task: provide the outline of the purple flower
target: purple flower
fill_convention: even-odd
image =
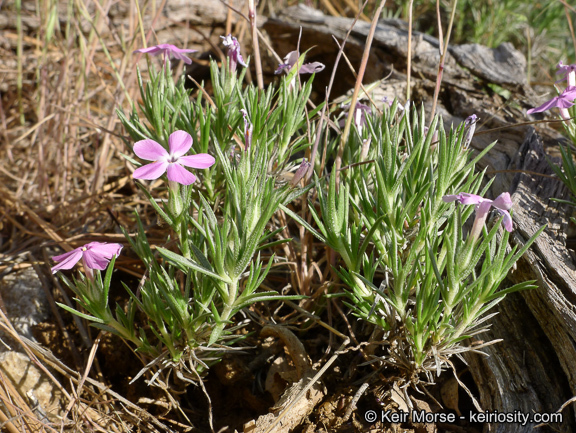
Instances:
[[[478,121],[478,117],[474,114],[472,114],[472,115],[465,119],[464,126],[464,127],[469,129],[468,130],[465,139],[463,149],[467,149],[469,145],[470,144],[475,131],[476,125]]]
[[[169,152],[158,143],[150,139],[147,139],[136,142],[133,149],[136,155],[140,158],[155,162],[142,166],[134,171],[133,176],[136,179],[141,179],[150,180],[159,178],[166,172],[169,181],[175,182],[185,185],[190,185],[196,180],[195,176],[182,166],[200,169],[208,168],[215,163],[215,159],[211,155],[205,154],[199,154],[187,156],[182,156],[190,150],[193,141],[191,135],[184,131],[176,131],[169,136]]]
[[[197,50],[187,49],[180,49],[173,45],[169,44],[160,44],[152,47],[135,50],[134,53],[146,53],[155,56],[159,54],[163,54],[166,60],[169,56],[181,60],[187,64],[191,64],[192,60],[184,54],[197,52]]]
[[[240,45],[236,38],[229,35],[225,37],[221,36],[224,46],[228,48],[227,56],[230,60],[230,69],[232,72],[236,71],[237,65],[238,63],[244,67],[247,67],[247,65],[244,61],[241,54],[240,49]]]
[[[572,86],[576,86],[576,64],[568,65],[563,65],[563,61],[560,61],[557,67],[557,74],[563,74],[561,81],[566,78],[568,85],[568,87]]]
[[[53,274],[62,269],[67,270],[73,268],[78,261],[82,260],[85,269],[88,275],[92,275],[91,270],[104,270],[113,256],[118,256],[123,248],[122,244],[112,243],[108,243],[92,242],[66,253],[53,257],[53,260],[59,264],[51,268]]]
[[[298,61],[299,57],[298,51],[291,51],[284,59],[284,63],[279,65],[279,66],[275,72],[276,75],[284,71],[288,74],[294,66]],[[314,62],[301,65],[299,70],[299,74],[309,74],[318,72],[322,71],[325,67],[325,65],[319,62]]]
[[[447,195],[442,198],[445,203],[456,201],[461,204],[466,205],[474,204],[476,207],[476,216],[473,227],[470,234],[471,238],[476,239],[478,238],[491,207],[495,207],[503,217],[503,222],[505,229],[509,232],[511,232],[513,228],[512,219],[508,211],[511,209],[513,203],[508,192],[500,194],[495,200],[486,199],[478,195],[466,193],[461,193],[454,195]]]
[[[355,108],[354,117],[354,121],[356,126],[361,134],[362,130],[366,123],[366,114],[372,114],[371,107],[363,103],[357,102]],[[345,125],[345,119],[341,119],[339,123],[340,128]],[[341,107],[345,110],[347,110],[350,108],[350,104],[346,104]]]
[[[538,107],[527,110],[527,114],[530,114],[538,112],[542,112],[555,107],[559,108],[561,112],[562,116],[565,120],[567,115],[566,109],[574,105],[573,101],[576,97],[576,86],[569,86],[558,96],[553,98],[542,105]]]

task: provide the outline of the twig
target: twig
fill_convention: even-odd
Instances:
[[[408,32],[407,65],[407,73],[406,71],[407,79],[406,100],[408,101],[410,100],[411,80],[411,68],[412,46],[412,39],[413,17],[413,0],[410,0],[409,5],[409,25]]]
[[[357,403],[361,397],[367,389],[369,385],[367,382],[363,383],[354,396],[347,408],[346,411],[343,416],[343,422],[346,422],[350,417],[352,413],[356,408]]]
[[[386,0],[381,0],[380,4],[373,17],[369,33],[367,38],[361,63],[358,73],[358,76],[354,90],[347,119],[344,130],[340,138],[338,153],[335,163],[336,188],[338,188],[339,182],[339,172],[342,162],[342,157],[344,152],[344,148],[348,138],[356,107],[357,100],[366,68],[371,47],[379,17],[386,2]]]
[[[337,55],[328,87],[326,91],[325,100],[325,104],[322,110],[318,124],[316,137],[310,158],[311,166],[305,178],[305,185],[309,182],[314,172],[315,162],[317,151],[322,134],[321,133],[331,92],[339,62],[342,56],[345,45],[355,25],[359,18],[359,14],[355,16],[355,17],[343,40],[342,45]],[[369,0],[365,0],[360,11],[362,11],[366,6]],[[324,147],[324,152],[326,152],[326,147]]]
[[[445,43],[442,45],[442,32],[440,22],[440,15],[439,6],[437,2],[437,10],[439,25],[439,48],[441,53],[439,62],[437,79],[436,84],[433,101],[433,104],[430,117],[430,125],[432,124],[436,110],[437,103],[443,74],[444,66],[445,55],[446,55],[450,37],[457,4],[457,0],[453,0],[453,4],[451,14],[448,30],[446,37]]]
[[[256,75],[259,90],[264,88],[263,79],[261,60],[259,46],[259,42],[257,24],[257,15],[254,3],[254,0],[248,0],[249,10],[249,16],[252,34],[252,38],[254,54],[255,61]]]

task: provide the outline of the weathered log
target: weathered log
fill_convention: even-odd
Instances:
[[[480,168],[487,167],[487,176],[496,178],[491,189],[493,196],[508,190],[513,196],[515,231],[511,241],[520,246],[545,223],[549,225],[510,275],[504,285],[529,280],[537,280],[538,289],[510,295],[498,305],[491,329],[478,337],[485,341],[502,338],[503,342],[484,348],[487,357],[472,354],[466,355],[483,410],[510,413],[517,411],[527,414],[555,412],[576,393],[576,270],[571,253],[566,247],[569,208],[554,202],[550,198],[568,198],[567,190],[559,180],[542,176],[554,174],[544,157],[544,148],[553,150],[561,138],[553,131],[539,127],[538,132],[528,125],[515,125],[529,120],[521,108],[508,106],[505,99],[489,89],[488,84],[495,84],[509,91],[514,101],[525,108],[539,106],[526,82],[525,58],[508,43],[494,49],[473,45],[451,46],[446,60],[438,110],[447,128],[474,113],[480,117],[479,128],[471,146],[479,151],[495,140],[499,143],[480,161]],[[339,49],[332,39],[332,34],[341,42],[352,23],[351,19],[329,17],[301,5],[286,10],[276,18],[271,19],[263,25],[280,54],[293,50],[302,26],[301,51],[316,46],[310,53],[311,61],[325,61],[329,71]],[[377,28],[364,82],[375,81],[394,71],[390,78],[382,83],[379,91],[386,96],[403,98],[406,86],[403,72],[407,64],[407,29],[395,20],[382,20]],[[423,103],[429,114],[439,61],[438,42],[435,38],[414,32],[412,73],[413,99]],[[358,68],[369,26],[366,22],[357,22],[344,51],[354,66]],[[573,404],[562,410],[563,422],[541,427],[539,431],[576,431]],[[524,424],[504,424],[485,426],[496,432],[533,432],[535,422]],[[354,79],[347,66],[340,64],[335,93],[353,87]],[[329,73],[316,75],[325,86]]]

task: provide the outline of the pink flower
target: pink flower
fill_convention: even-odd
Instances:
[[[230,70],[235,71],[238,63],[244,67],[247,67],[247,65],[244,61],[240,51],[240,45],[236,38],[229,35],[225,37],[221,36],[224,46],[228,48],[227,56],[230,60]]]
[[[509,193],[505,192],[500,195],[494,200],[486,199],[478,195],[466,193],[461,193],[454,195],[447,195],[442,198],[444,202],[451,202],[456,201],[461,204],[465,205],[476,204],[476,216],[473,227],[471,231],[470,236],[477,240],[491,207],[495,207],[500,214],[504,217],[502,221],[506,230],[511,233],[513,226],[512,219],[509,211],[513,204]]]
[[[568,87],[572,86],[576,86],[576,64],[568,65],[563,65],[563,61],[560,61],[557,67],[557,74],[563,74],[561,81],[567,79]]]
[[[184,156],[191,148],[193,140],[191,136],[187,132],[179,130],[171,134],[169,138],[169,152],[158,143],[150,139],[147,139],[136,142],[133,149],[136,155],[140,158],[155,162],[142,166],[134,171],[133,176],[136,179],[141,179],[150,180],[160,178],[166,171],[168,180],[179,183],[183,185],[190,185],[196,180],[195,176],[182,166],[200,169],[208,168],[215,163],[215,159],[211,155],[203,154]]]
[[[284,59],[284,63],[279,65],[279,66],[275,72],[276,75],[284,71],[288,73],[298,61],[299,55],[298,51],[291,51]],[[299,74],[309,74],[318,72],[322,71],[325,67],[325,65],[319,62],[314,62],[301,65],[299,70]]]
[[[191,64],[192,60],[184,54],[197,52],[197,50],[187,49],[180,49],[173,45],[169,44],[160,44],[152,47],[135,50],[134,53],[146,53],[155,56],[159,54],[163,54],[165,58],[172,57],[181,60],[187,64]]]
[[[53,274],[62,269],[67,270],[73,268],[78,261],[82,260],[84,266],[86,271],[91,274],[91,270],[104,270],[113,256],[118,256],[123,248],[122,244],[112,243],[108,243],[92,242],[66,253],[53,257],[53,260],[59,264],[51,268]]]
[[[559,108],[561,112],[575,104],[573,102],[576,97],[576,86],[569,86],[558,96],[553,98],[545,103],[539,107],[527,110],[527,114],[530,114],[538,112],[542,112],[555,107]]]

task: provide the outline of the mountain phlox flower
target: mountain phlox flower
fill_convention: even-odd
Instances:
[[[370,106],[367,105],[360,102],[357,102],[355,106],[354,117],[354,122],[360,134],[362,133],[362,130],[366,123],[366,114],[372,114],[372,110]],[[338,126],[343,127],[345,124],[345,119],[341,119]],[[346,104],[341,107],[345,110],[347,110],[350,108],[350,104]]]
[[[134,53],[142,53],[149,54],[153,56],[163,54],[165,60],[170,57],[178,59],[182,61],[187,64],[191,64],[192,60],[184,54],[187,54],[197,52],[197,50],[189,49],[181,49],[173,45],[169,44],[159,44],[151,47],[139,49],[134,51]]]
[[[509,212],[513,204],[509,193],[505,192],[500,195],[494,200],[487,199],[478,195],[467,193],[461,193],[454,195],[447,195],[442,198],[444,202],[451,202],[455,201],[464,205],[475,205],[476,209],[476,217],[471,231],[469,236],[474,240],[478,238],[491,207],[493,207],[504,217],[502,221],[505,229],[509,232],[511,232],[513,228],[512,218]]]
[[[91,280],[93,276],[93,270],[105,270],[113,256],[118,256],[123,248],[122,244],[112,243],[108,243],[92,242],[61,255],[55,256],[52,259],[59,264],[51,268],[52,274],[63,269],[65,270],[72,269],[77,262],[81,260],[87,275]]]
[[[563,61],[560,61],[557,67],[557,74],[563,74],[562,78],[557,82],[567,79],[568,87],[572,86],[576,86],[576,64],[568,65],[563,65]]]
[[[227,55],[230,60],[230,70],[235,71],[238,63],[244,67],[247,67],[247,65],[244,61],[240,51],[240,45],[236,38],[230,35],[225,36],[221,36],[224,46],[228,48]]]
[[[191,185],[197,178],[182,166],[200,169],[204,169],[212,166],[215,162],[215,158],[208,154],[200,154],[184,156],[191,148],[193,140],[191,136],[187,132],[179,130],[172,133],[169,138],[169,153],[163,146],[151,139],[147,139],[136,142],[133,149],[135,154],[140,158],[145,160],[154,161],[135,170],[132,176],[136,179],[141,179],[150,180],[159,178],[167,171],[167,177],[169,181],[176,182],[183,185]]]
[[[542,112],[552,108],[556,107],[560,109],[561,116],[566,120],[570,117],[568,113],[567,109],[575,104],[573,102],[576,97],[576,86],[569,86],[558,96],[555,97],[538,107],[527,110],[527,114],[530,114],[538,112]]]
[[[294,66],[298,62],[299,56],[298,51],[291,51],[284,59],[284,63],[279,65],[279,66],[275,72],[275,74],[279,74],[284,71],[288,74]],[[299,74],[309,74],[318,72],[322,71],[325,67],[325,65],[319,62],[314,62],[301,65],[299,70]]]

